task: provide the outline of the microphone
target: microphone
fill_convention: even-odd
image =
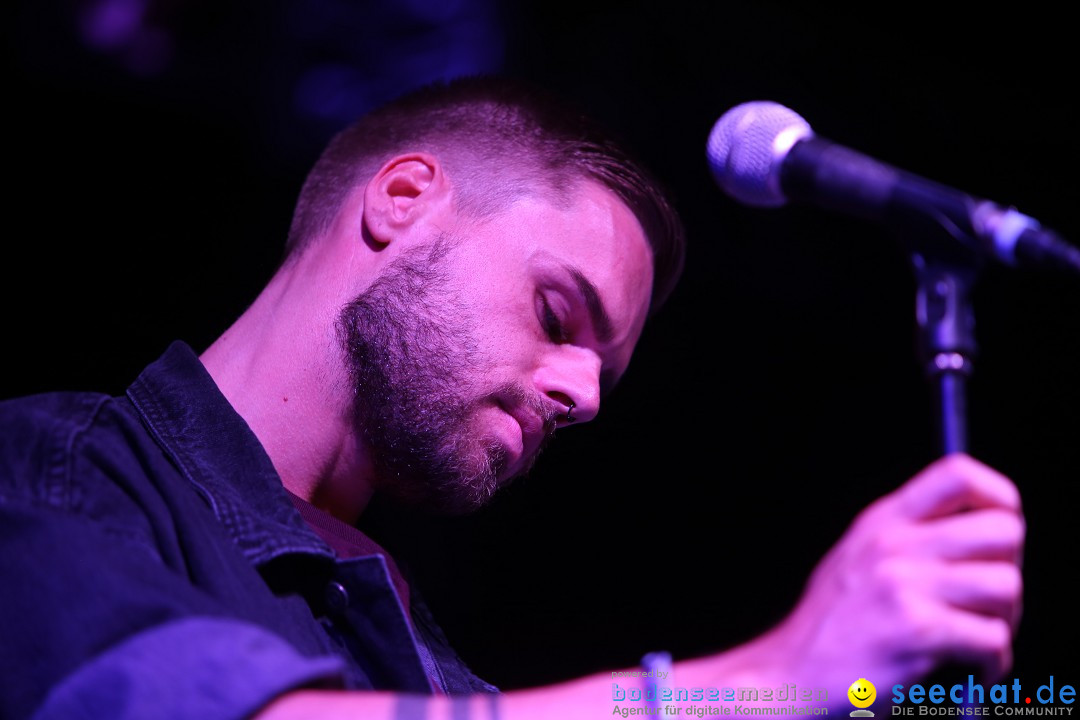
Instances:
[[[956,257],[987,256],[1008,265],[1028,265],[1071,270],[1080,274],[1080,250],[1027,215],[901,170],[850,149],[816,136],[805,119],[785,106],[767,100],[741,104],[727,111],[715,124],[708,139],[707,156],[712,173],[723,191],[745,204],[760,207],[779,207],[792,200],[912,230],[921,251],[936,243],[932,251]],[[928,232],[931,228],[942,229],[955,241],[945,247],[938,241],[941,232]]]

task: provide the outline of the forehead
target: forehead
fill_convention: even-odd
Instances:
[[[506,210],[484,224],[482,233],[499,246],[498,253],[520,265],[522,282],[540,284],[548,277],[569,276],[577,286],[582,279],[595,288],[597,300],[611,320],[610,337],[600,343],[604,352],[605,369],[620,375],[625,369],[647,316],[653,277],[651,250],[637,218],[619,197],[595,180],[579,180],[567,193],[565,202],[555,202],[540,195],[531,195],[518,199]]]

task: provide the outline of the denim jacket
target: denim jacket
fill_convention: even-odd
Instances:
[[[419,598],[414,599],[407,619],[380,554],[341,560],[299,517],[261,444],[220,392],[191,348],[177,341],[136,379],[123,397],[65,392],[0,402],[0,718],[55,718],[245,718],[283,692],[302,687],[393,690],[428,694],[437,688],[450,694],[497,691],[473,675],[452,650]]]

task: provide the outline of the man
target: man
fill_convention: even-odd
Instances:
[[[390,557],[352,526],[375,493],[447,513],[477,508],[511,478],[526,471],[555,429],[595,418],[602,394],[624,373],[647,316],[671,291],[682,265],[681,233],[676,216],[648,176],[586,121],[530,90],[500,81],[474,80],[423,90],[372,114],[334,139],[302,188],[282,266],[248,311],[200,356],[178,343],[139,376],[122,399],[71,393],[20,399],[0,405],[0,496],[3,717],[78,717],[582,717],[611,712],[609,675],[499,696],[458,659]],[[991,676],[1004,672],[1019,605],[1019,557],[1023,533],[1017,493],[1007,479],[959,455],[936,464],[867,510],[816,571],[798,608],[771,633],[727,653],[675,665],[675,682],[684,687],[797,684],[840,690],[862,676],[907,682],[949,659],[976,663]]]

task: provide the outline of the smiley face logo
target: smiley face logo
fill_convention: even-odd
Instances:
[[[876,700],[876,689],[874,685],[864,678],[860,678],[851,685],[848,690],[848,698],[853,705],[858,708],[867,708]]]

